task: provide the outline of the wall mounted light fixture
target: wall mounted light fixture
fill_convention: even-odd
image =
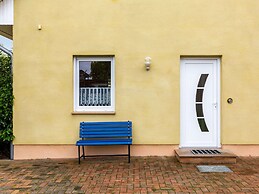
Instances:
[[[151,57],[146,57],[145,60],[145,67],[147,71],[149,71],[151,63]]]
[[[38,30],[42,30],[42,25],[40,23],[38,26]]]

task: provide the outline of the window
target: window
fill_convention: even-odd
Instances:
[[[115,92],[114,69],[114,57],[75,57],[74,62],[74,111],[77,112],[77,111],[82,112],[84,111],[89,112],[96,112],[115,111]]]

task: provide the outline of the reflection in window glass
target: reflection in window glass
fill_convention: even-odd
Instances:
[[[111,106],[111,61],[80,61],[79,64],[79,106]]]

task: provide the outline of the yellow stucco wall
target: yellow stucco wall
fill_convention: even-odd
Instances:
[[[68,0],[21,0],[15,0],[14,27],[14,133],[16,137],[13,144],[74,144],[78,137],[79,121],[132,120],[134,124],[134,144],[179,144],[180,138],[180,56],[221,56],[221,142],[225,144],[259,144],[259,64],[258,60],[259,52],[259,0],[219,0],[215,1],[201,0],[81,0],[74,1]],[[115,54],[116,80],[116,115],[71,115],[73,108],[73,55],[108,55]],[[148,73],[144,67],[144,60],[147,55],[153,59],[151,69]],[[226,103],[227,97],[232,97],[235,102],[231,105]],[[42,25],[42,30],[38,30],[38,24]]]

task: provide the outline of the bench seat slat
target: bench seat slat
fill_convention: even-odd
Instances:
[[[89,121],[87,122],[82,122],[79,124],[86,124],[84,123],[89,124],[91,125],[92,124],[97,124],[101,125],[106,124],[125,124],[132,123],[132,121]]]
[[[115,135],[113,134],[109,134],[103,135],[105,134],[101,134],[99,135],[89,135],[81,137],[83,138],[107,138],[111,137],[109,138],[114,137],[114,138],[123,137],[131,137],[131,135],[127,135],[127,136],[124,134],[119,134]]]
[[[111,127],[90,127],[88,128],[81,128],[82,131],[112,131],[110,130],[114,131],[118,131],[121,130],[126,131],[130,131],[131,129],[131,127],[115,127],[117,128]]]
[[[115,134],[113,135],[120,134],[125,134],[127,136],[129,134],[131,134],[131,131],[125,131],[119,130],[121,131],[81,131],[81,135],[96,134],[112,134],[110,135]]]
[[[80,128],[83,130],[87,130],[96,129],[94,130],[101,129],[106,129],[113,128],[111,129],[124,128],[122,129],[132,128],[132,126],[81,126]]]
[[[131,127],[132,126],[132,122],[130,121],[126,122],[82,122],[80,123],[80,127],[84,127],[88,126],[86,127],[94,126],[98,126],[102,127],[100,126],[105,127],[103,126],[118,127],[120,126],[125,127],[129,127],[127,126]]]
[[[119,134],[113,135],[115,134],[90,134],[82,136],[82,138],[106,138],[111,137],[112,139],[112,137],[116,138],[121,137],[126,137],[124,138],[129,137],[131,137],[131,135]]]
[[[94,140],[80,140],[76,142],[77,147],[78,146],[83,145],[131,145],[132,143],[132,139],[106,139],[102,140],[98,139],[99,140],[92,139]]]
[[[80,135],[81,138],[85,138],[89,135],[98,135],[96,136],[101,135],[106,136],[110,136],[114,135],[114,137],[123,136],[127,137],[131,137],[132,136],[132,132],[81,132]]]
[[[81,130],[108,130],[114,129],[116,130],[123,129],[125,130],[133,128],[130,126],[119,126],[115,127],[111,126],[102,126],[104,127],[100,126],[83,126],[85,127],[80,127]]]
[[[95,135],[103,135],[101,134],[106,135],[116,135],[114,136],[119,135],[123,135],[127,136],[131,135],[131,132],[129,131],[104,131],[106,132],[98,131],[83,131],[79,134],[82,136],[93,135],[97,134]]]
[[[92,124],[90,125],[86,123],[82,124],[79,126],[84,129],[85,128],[89,128],[87,129],[92,128],[101,128],[110,127],[114,128],[123,127],[123,128],[128,127],[132,127],[132,125],[130,124],[122,124],[114,125],[114,126],[111,124],[104,125]]]

